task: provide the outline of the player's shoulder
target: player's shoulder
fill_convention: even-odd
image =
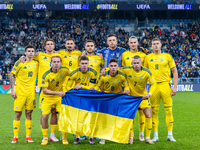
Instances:
[[[150,75],[152,75],[151,71],[149,69],[142,67],[143,72],[144,71]]]
[[[58,53],[62,54],[63,52],[64,54],[65,50],[61,49],[57,51],[59,52]]]
[[[80,68],[81,67],[77,68],[71,72],[70,77],[71,77],[79,72],[80,72]]]
[[[132,69],[132,67],[130,66],[123,66],[123,68],[121,69],[125,70]]]
[[[16,67],[18,67],[19,66],[21,62],[18,60],[17,60],[14,65]]]
[[[73,53],[77,54],[81,54],[82,52],[79,50],[74,50]]]
[[[51,73],[51,69],[47,70],[42,76],[42,79],[44,79]]]
[[[105,47],[100,50],[96,52],[103,52],[109,49]]]
[[[60,69],[65,70],[69,70],[67,67],[61,66]]]
[[[139,56],[146,56],[148,54],[143,53],[145,52],[139,51],[138,52]]]
[[[123,51],[125,52],[121,55],[126,55],[130,54],[130,51],[126,50],[127,51]]]
[[[164,52],[162,51],[161,53],[168,58],[169,58],[173,59],[172,55],[169,53]]]
[[[125,48],[121,47],[116,47],[119,49],[123,51],[127,51]]]
[[[118,75],[125,77],[126,77],[124,73],[118,70]]]
[[[97,71],[91,67],[88,67],[88,71],[92,72],[93,74],[94,72],[95,77],[97,75]]]

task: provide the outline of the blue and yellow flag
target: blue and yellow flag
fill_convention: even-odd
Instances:
[[[82,90],[69,90],[66,94],[62,99],[61,111],[59,116],[58,129],[62,131],[74,134],[96,137],[120,143],[128,143],[129,133],[132,126],[134,117],[139,106],[142,100],[142,97],[137,97],[129,96],[124,94],[112,93],[102,93],[104,92],[86,90],[80,89]]]

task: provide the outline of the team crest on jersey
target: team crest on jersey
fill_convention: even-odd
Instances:
[[[34,70],[36,66],[34,64],[33,66]]]
[[[87,80],[90,80],[90,77],[88,77]]]
[[[116,53],[116,57],[119,57],[120,54],[118,53]]]
[[[26,65],[23,69],[27,69]]]
[[[161,58],[161,62],[165,61],[163,60],[165,59]]]
[[[18,109],[18,105],[16,105],[16,109]]]
[[[121,83],[119,82],[121,81],[117,80],[117,84]]]
[[[94,62],[97,63],[97,59],[95,59]]]
[[[77,59],[77,56],[74,56],[74,59]]]
[[[143,76],[140,76],[140,80],[144,79],[143,78]]]
[[[63,78],[63,74],[62,73],[60,77]]]

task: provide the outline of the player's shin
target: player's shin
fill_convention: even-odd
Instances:
[[[146,118],[146,139],[150,139],[151,129],[152,131],[152,118]]]
[[[154,136],[158,136],[158,127],[159,121],[158,117],[159,107],[152,107],[152,123],[154,134]]]
[[[138,110],[139,116],[139,123],[140,131],[140,135],[144,136],[145,120],[145,115],[143,111],[144,110],[139,109],[141,110]]]
[[[32,125],[32,120],[30,120],[26,119],[25,123],[26,131],[26,137],[30,137],[31,133]]]
[[[168,130],[168,135],[172,135],[173,123],[174,122],[172,112],[172,107],[165,107],[166,118],[166,122]]]
[[[14,138],[15,137],[19,138],[18,137],[18,136],[20,125],[20,120],[14,120],[13,123]]]

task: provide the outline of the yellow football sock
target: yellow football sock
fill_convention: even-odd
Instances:
[[[30,120],[26,119],[25,123],[26,131],[26,135],[27,137],[30,136],[31,132],[32,124],[32,120]]]
[[[48,128],[46,129],[42,129],[43,136],[44,138],[48,138]]]
[[[54,125],[50,124],[51,129],[51,133],[55,133],[54,134],[56,133],[57,125]]]
[[[62,132],[62,139],[66,139],[67,136],[67,132]]]
[[[145,124],[145,118],[146,118],[144,113],[143,110],[138,110],[139,116],[139,122],[140,132],[144,132]]]
[[[172,107],[167,107],[169,108],[165,108],[166,118],[166,123],[168,128],[168,132],[169,130],[171,132],[173,128],[173,121],[174,123],[172,113]]]
[[[153,131],[156,132],[158,131],[158,127],[159,121],[158,117],[159,107],[152,107],[152,121]]]
[[[146,137],[150,137],[151,132],[152,128],[152,118],[146,118]]]
[[[20,120],[16,121],[18,120],[14,120],[13,122],[13,126],[14,136],[17,137],[18,137],[19,130],[20,126]]]
[[[133,124],[131,124],[130,133],[129,132],[129,137],[133,137]]]

